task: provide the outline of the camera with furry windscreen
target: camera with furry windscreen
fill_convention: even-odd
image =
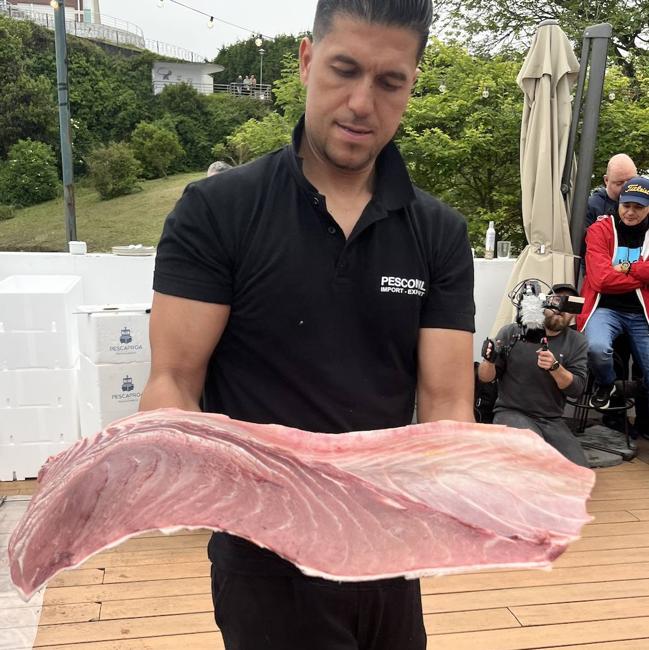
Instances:
[[[518,341],[540,344],[546,335],[545,328],[545,310],[548,309],[558,313],[580,314],[583,308],[584,299],[579,296],[572,285],[566,284],[557,284],[552,287],[540,280],[532,278],[521,281],[508,293],[508,297],[516,309],[516,323],[518,327],[518,331],[509,345],[505,346],[499,341],[485,340],[482,350],[482,356],[488,361],[494,361],[500,356],[506,358],[514,344]]]

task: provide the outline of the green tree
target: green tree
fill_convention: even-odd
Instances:
[[[244,77],[254,74],[258,83],[262,83],[261,56],[255,41],[257,37],[253,36],[245,40],[222,48],[213,63],[223,65],[225,69],[221,76],[229,82],[234,82],[238,75]],[[263,84],[274,84],[282,75],[284,60],[287,55],[297,60],[299,44],[304,35],[277,35],[272,40],[264,39],[261,47],[264,51],[263,60]]]
[[[173,164],[185,154],[175,131],[166,129],[159,125],[142,121],[134,130],[131,137],[131,147],[135,156],[142,166],[144,179],[158,178],[162,176],[166,177]]]
[[[9,150],[7,160],[2,166],[0,173],[0,204],[10,204],[18,206],[25,206],[32,205],[46,201],[56,197],[59,190],[59,183],[54,153],[50,145],[28,139],[17,141]]]
[[[286,145],[290,142],[293,125],[288,123],[285,117],[276,112],[272,112],[261,120],[251,119],[238,128],[232,135],[227,138],[225,145],[218,143],[212,150],[213,158],[226,158],[235,165],[244,163]]]
[[[460,210],[468,220],[473,246],[481,244],[489,220],[495,220],[500,232],[520,248],[524,242],[520,204],[519,141],[522,107],[522,94],[515,82],[520,62],[498,58],[484,59],[472,56],[459,45],[447,45],[435,40],[427,49],[421,64],[421,72],[397,137],[397,141],[415,183]]]
[[[523,0],[513,3],[506,0],[475,0],[469,4],[461,0],[444,0],[436,6],[441,14],[439,27],[458,36],[468,36],[467,41],[475,51],[493,52],[495,48],[510,47],[519,48],[522,43],[529,43],[532,35],[540,22],[547,19],[556,19],[566,33],[576,45],[581,44],[585,28],[598,23],[609,22],[613,28],[612,43],[617,61],[629,78],[634,76],[634,62],[629,53],[636,54],[646,51],[649,44],[649,0],[631,0],[621,3],[616,0],[553,0],[542,2]]]
[[[88,160],[91,180],[101,199],[105,200],[131,193],[136,189],[138,180],[142,170],[140,165],[129,145],[122,142],[99,147],[90,153]]]

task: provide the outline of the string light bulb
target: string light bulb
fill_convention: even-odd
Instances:
[[[210,18],[207,24],[208,29],[212,29],[214,26],[214,19],[211,15]]]
[[[50,0],[50,3],[49,3],[52,9],[57,10],[55,9],[59,9],[59,2],[56,0]]]
[[[163,8],[164,6],[164,0],[157,0],[157,7],[159,8]]]
[[[258,35],[255,39],[255,44],[258,48],[262,46],[263,42],[261,35]]]

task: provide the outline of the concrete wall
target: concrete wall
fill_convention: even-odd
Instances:
[[[72,255],[68,253],[24,253],[0,252],[0,280],[11,275],[22,274],[38,274],[77,275],[82,278],[83,298],[85,304],[126,303],[137,303],[150,302],[152,295],[152,279],[154,264],[154,256],[133,257],[102,254]],[[476,259],[474,263],[475,276],[476,330],[474,341],[474,359],[479,360],[482,341],[488,334],[496,315],[515,260],[492,260]]]

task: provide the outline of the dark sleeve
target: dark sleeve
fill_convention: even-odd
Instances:
[[[442,210],[449,211],[440,218],[439,230],[433,233],[433,245],[436,249],[432,257],[433,261],[431,269],[429,290],[423,306],[420,323],[420,327],[461,330],[471,332],[475,331],[474,315],[475,311],[473,294],[474,284],[474,272],[473,259],[469,242],[466,222],[459,214],[443,206]]]
[[[210,303],[231,304],[233,289],[233,261],[232,247],[223,231],[223,224],[219,224],[201,190],[194,184],[188,186],[173,210],[166,219],[156,255],[153,285],[154,290],[161,293]]]
[[[499,354],[494,365],[496,369],[496,376],[498,380],[505,374],[507,367],[507,355],[504,351],[511,346],[513,330],[513,326],[510,324],[502,327],[499,331],[494,339],[494,343],[501,348],[501,354]]]
[[[574,337],[571,347],[569,359],[561,361],[562,365],[573,374],[573,380],[571,384],[562,391],[566,396],[575,398],[581,395],[585,386],[587,374],[587,355],[588,349],[587,340],[585,336],[579,333],[575,332],[578,336]]]

